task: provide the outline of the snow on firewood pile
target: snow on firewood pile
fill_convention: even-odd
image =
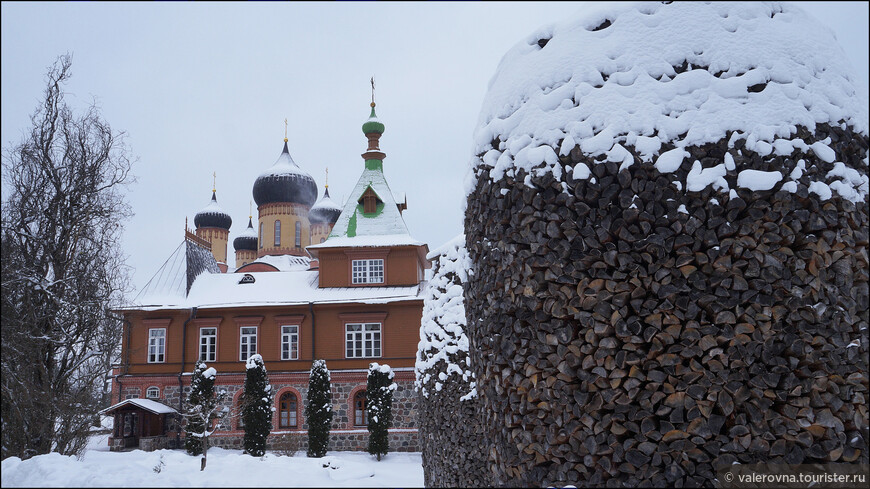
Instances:
[[[768,175],[747,173],[729,185],[711,175],[743,172],[740,156],[730,162],[720,155],[718,167],[702,170],[685,148],[727,139],[727,149],[733,153],[739,140],[743,152],[765,159],[807,152],[831,163],[843,144],[832,137],[806,143],[808,135],[797,128],[814,131],[818,124],[831,124],[867,136],[868,116],[866,95],[858,91],[857,79],[832,31],[816,22],[797,6],[777,3],[650,3],[613,5],[573,20],[541,28],[506,54],[491,81],[475,134],[475,166],[491,167],[490,177],[497,180],[521,168],[534,175],[552,171],[558,181],[568,172],[576,179],[594,178],[589,163],[559,164],[573,149],[594,158],[594,162],[615,161],[622,169],[640,162],[655,163],[660,172],[671,173],[685,161],[693,171],[678,180],[682,188],[716,185],[724,193],[736,186],[752,189],[769,185],[770,179],[786,184],[796,164],[771,168]],[[827,187],[853,201],[867,197],[866,158],[860,173],[848,169],[818,176],[814,184]]]
[[[433,261],[433,276],[426,288],[415,372],[416,376],[415,387],[419,393],[418,416],[426,487],[481,487],[489,485],[484,464],[486,451],[483,442],[481,427],[475,413],[477,407],[475,382],[470,367],[469,342],[466,330],[463,283],[468,279],[469,262],[465,246],[465,235],[460,235],[427,254],[428,259]]]
[[[526,37],[505,55],[489,85],[476,130],[466,204],[465,230],[470,273],[463,286],[478,410],[489,443],[486,464],[492,485],[589,486],[715,486],[718,471],[736,464],[868,463],[870,428],[867,421],[868,341],[868,120],[867,100],[833,34],[794,5],[774,3],[667,2],[610,5],[543,28]]]

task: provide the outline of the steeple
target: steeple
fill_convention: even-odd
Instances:
[[[362,154],[367,169],[382,169],[382,162],[386,155],[380,151],[379,144],[379,140],[385,129],[385,125],[378,120],[375,110],[374,91],[375,86],[373,76],[371,80],[372,88],[372,92],[371,113],[369,118],[362,126],[362,130],[368,139],[368,147],[366,152]]]

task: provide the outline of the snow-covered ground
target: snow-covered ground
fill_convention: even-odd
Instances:
[[[263,457],[246,456],[239,450],[209,449],[206,471],[200,471],[200,457],[189,456],[184,450],[109,452],[107,444],[108,435],[95,435],[81,460],[53,453],[34,457],[24,462],[13,456],[2,461],[0,484],[5,487],[424,487],[421,453],[390,453],[379,462],[372,456],[364,452],[330,452],[323,458],[308,458],[303,450],[291,457],[268,453]]]

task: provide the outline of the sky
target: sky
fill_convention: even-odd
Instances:
[[[94,100],[113,129],[126,132],[137,181],[128,188],[127,199],[135,215],[124,224],[123,244],[135,291],[142,288],[181,242],[186,217],[192,229],[194,215],[210,202],[215,173],[218,204],[233,218],[227,253],[231,268],[234,260],[233,239],[247,227],[253,184],[258,174],[273,164],[282,150],[286,119],[289,150],[296,163],[316,180],[321,196],[328,167],[330,196],[342,203],[362,172],[366,140],[360,128],[370,114],[371,77],[375,77],[377,112],[386,129],[379,146],[387,154],[383,170],[394,195],[407,194],[408,209],[402,214],[412,236],[435,249],[463,231],[464,184],[472,152],[472,137],[487,85],[504,53],[539,27],[566,19],[598,2],[256,2],[248,3],[100,2],[96,3],[4,2],[0,5],[2,121],[2,144],[4,151],[20,140],[43,93],[46,69],[63,53],[73,54],[72,77],[66,87],[68,104],[80,111]],[[832,30],[852,63],[866,97],[868,81],[868,2],[802,2],[798,5]]]

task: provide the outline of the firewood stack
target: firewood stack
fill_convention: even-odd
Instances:
[[[476,376],[479,411],[489,445],[486,464],[495,486],[718,486],[717,471],[735,464],[869,463],[868,307],[868,108],[832,32],[793,4],[654,2],[607,6],[534,31],[506,54],[489,86],[475,133],[471,176],[466,187],[465,235],[471,266],[464,292],[471,365]]]
[[[469,200],[465,223],[474,274],[465,289],[475,371],[486,424],[493,437],[491,460],[498,485],[629,485],[710,485],[718,468],[737,463],[774,463],[868,462],[868,205],[834,197],[824,202],[807,191],[807,182],[833,168],[811,154],[761,160],[754,155],[733,157],[746,168],[778,168],[789,174],[800,156],[808,166],[795,192],[737,190],[737,198],[724,198],[709,187],[699,192],[679,193],[670,181],[687,177],[690,158],[674,174],[662,175],[653,166],[637,164],[618,173],[616,163],[591,161],[577,149],[560,162],[565,165],[587,162],[597,181],[567,179],[567,194],[550,173],[530,179],[536,188],[523,185],[525,171],[493,183],[483,171]],[[868,149],[867,137],[822,124],[814,133],[802,132],[808,144],[831,136],[839,160],[859,169]],[[688,149],[693,159],[721,161],[728,140]]]
[[[417,419],[421,444],[425,487],[491,487],[485,459],[490,449],[478,414],[479,406],[475,385],[469,365],[469,344],[466,330],[462,283],[467,281],[468,260],[464,236],[459,236],[429,253],[433,273],[426,290],[421,328],[421,341],[418,346],[415,387],[418,397]]]

